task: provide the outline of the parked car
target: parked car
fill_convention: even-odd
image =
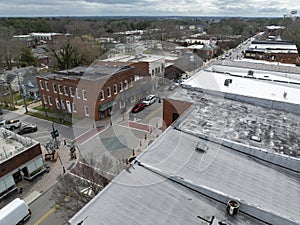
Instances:
[[[151,105],[152,104],[156,101],[156,96],[154,95],[150,95],[146,97],[145,98],[143,101],[143,103],[147,106]]]
[[[17,133],[21,135],[22,134],[36,132],[38,129],[36,124],[26,124],[24,125],[19,129]]]
[[[143,103],[137,103],[132,109],[131,111],[132,113],[136,113],[144,109],[145,108],[145,104]]]
[[[3,127],[10,130],[16,129],[20,127],[21,126],[21,122],[18,120],[4,120],[0,122],[0,127]]]

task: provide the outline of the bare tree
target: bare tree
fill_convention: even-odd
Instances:
[[[15,62],[17,62],[20,55],[21,49],[24,45],[25,44],[21,41],[15,38],[13,38],[14,32],[13,28],[0,27],[0,62],[2,66],[9,70],[13,69],[14,63]]]
[[[94,157],[89,156],[89,158],[83,162],[79,162],[69,173],[64,175],[60,177],[59,181],[55,187],[53,192],[52,199],[59,205],[58,210],[62,211],[68,218],[73,215],[78,211],[86,204],[106,186],[124,167],[124,162],[115,161],[108,157],[104,155],[100,158],[100,162],[97,162]]]

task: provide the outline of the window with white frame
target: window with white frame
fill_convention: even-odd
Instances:
[[[72,105],[73,111],[74,112],[76,113],[77,112],[76,109],[76,105],[73,101]]]
[[[113,88],[115,96],[117,93],[117,84],[114,84]]]
[[[62,86],[60,84],[58,85],[59,93],[59,94],[63,94]]]
[[[48,101],[49,105],[52,105],[52,101],[51,96],[48,96]]]
[[[79,100],[80,96],[80,93],[78,88],[76,88],[76,96]]]
[[[133,85],[133,78],[130,78],[130,87],[134,86]]]
[[[87,116],[89,116],[89,113],[88,106],[84,105],[84,109],[86,117]]]
[[[120,92],[124,91],[123,90],[123,83],[121,81],[119,85]]]
[[[83,100],[87,100],[87,95],[86,90],[82,90],[82,96]]]
[[[41,80],[39,81],[40,85],[40,87],[43,91],[44,89],[43,81]]]
[[[68,93],[68,87],[66,86],[64,86],[64,93],[67,97]]]
[[[55,98],[56,105],[57,109],[60,109],[60,103],[58,99],[59,98]]]
[[[128,81],[126,80],[124,81],[125,87],[125,89],[128,89]]]
[[[65,106],[64,101],[65,100],[61,99],[61,105],[62,109],[65,109]]]
[[[73,97],[74,97],[74,91],[73,87],[68,88],[70,89],[70,96]]]
[[[100,99],[101,101],[104,100],[104,91],[102,89],[100,92]]]
[[[47,104],[47,99],[45,95],[43,95],[43,100],[44,104]]]
[[[107,96],[108,98],[111,97],[111,90],[109,86],[107,89]]]
[[[48,82],[45,82],[45,86],[47,91],[49,91],[49,86]]]
[[[55,93],[57,93],[57,88],[55,83],[52,83],[53,91]]]

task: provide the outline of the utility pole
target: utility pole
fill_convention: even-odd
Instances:
[[[28,113],[27,104],[26,103],[25,94],[21,84],[20,81],[19,75],[20,73],[17,74],[18,80],[18,82],[20,93],[23,99],[24,109],[25,107],[25,112]]]

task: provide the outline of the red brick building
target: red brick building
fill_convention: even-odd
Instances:
[[[177,120],[180,116],[184,114],[188,108],[192,106],[193,103],[184,101],[176,100],[167,98],[163,100],[163,117],[164,125],[163,129],[165,129],[168,127]]]
[[[88,117],[96,120],[100,120],[111,115],[112,112],[123,108],[135,101],[134,87],[134,68],[129,66],[106,65],[102,66],[98,65],[94,65],[89,67],[78,67],[70,70],[60,71],[49,75],[37,77],[41,97],[43,106],[54,110],[60,110],[66,113]]]

